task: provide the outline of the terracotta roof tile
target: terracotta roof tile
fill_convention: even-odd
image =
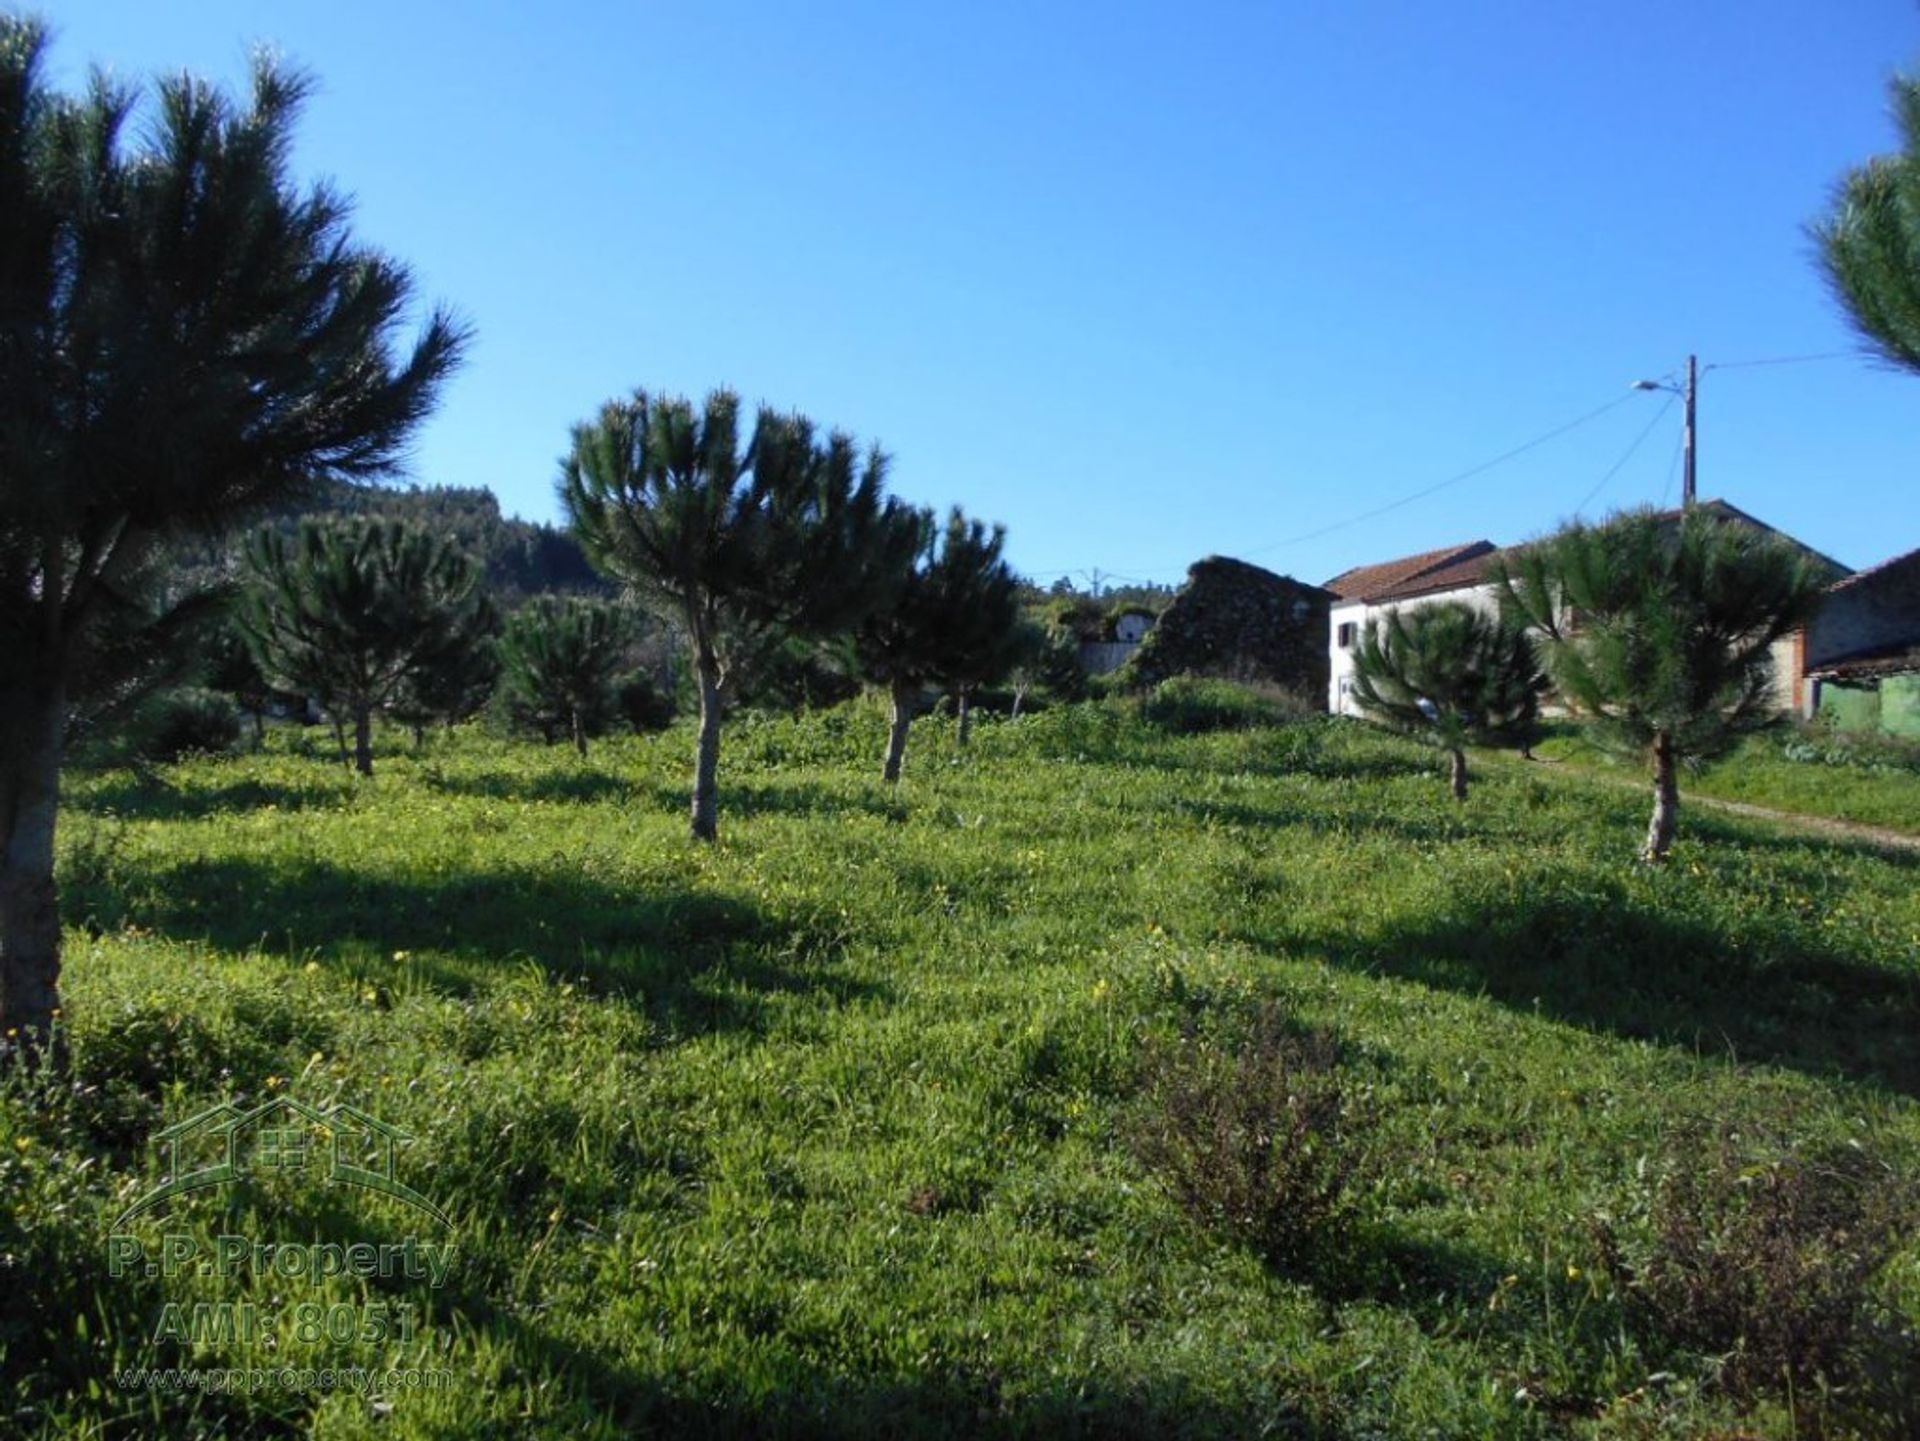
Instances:
[[[1483,539],[1378,564],[1350,569],[1325,583],[1325,588],[1346,601],[1372,601],[1390,596],[1415,593],[1432,588],[1426,582],[1436,575],[1476,563],[1483,569],[1487,559],[1497,552],[1491,542]],[[1463,584],[1478,583],[1474,580],[1459,582]]]

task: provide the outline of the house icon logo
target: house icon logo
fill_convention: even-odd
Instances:
[[[316,1174],[325,1182],[372,1191],[398,1199],[450,1227],[452,1222],[436,1204],[397,1177],[395,1151],[415,1138],[347,1103],[319,1109],[290,1096],[278,1096],[249,1111],[224,1101],[159,1132],[154,1139],[166,1148],[167,1178],[137,1200],[113,1222],[116,1229],[176,1197],[240,1180],[258,1172],[296,1172]]]

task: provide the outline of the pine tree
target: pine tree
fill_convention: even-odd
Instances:
[[[1369,718],[1432,743],[1449,757],[1452,795],[1462,801],[1468,795],[1467,745],[1527,744],[1537,719],[1542,679],[1528,639],[1520,630],[1464,602],[1441,602],[1429,605],[1391,610],[1381,619],[1368,621],[1354,657],[1354,698]]]
[[[1875,158],[1843,178],[1830,215],[1812,227],[1820,262],[1833,291],[1870,347],[1889,364],[1920,373],[1920,80],[1901,76],[1891,86],[1901,145],[1899,152]]]
[[[361,775],[372,776],[371,720],[375,712],[395,704],[419,675],[445,663],[451,654],[484,645],[491,615],[478,589],[480,570],[468,557],[425,531],[398,521],[304,522],[292,538],[269,528],[256,533],[246,550],[250,579],[236,615],[260,668],[279,688],[315,697],[340,720],[353,723],[354,765]]]
[[[971,733],[972,701],[979,690],[1005,680],[1027,656],[1031,637],[1022,627],[1019,579],[1002,558],[1004,527],[995,526],[990,535],[978,521],[967,521],[957,507],[952,513],[936,570],[936,588],[944,594],[945,640],[932,675],[954,697],[957,745],[967,746]]]
[[[490,597],[481,597],[455,640],[426,656],[408,674],[394,699],[386,706],[387,714],[412,730],[416,749],[424,744],[426,727],[437,722],[449,728],[478,716],[492,698],[500,680],[501,668],[498,641],[502,623]]]
[[[1560,699],[1584,720],[1593,739],[1616,754],[1645,761],[1651,769],[1655,803],[1641,858],[1657,863],[1667,856],[1678,821],[1677,767],[1711,760],[1774,719],[1772,644],[1812,617],[1825,578],[1805,554],[1782,537],[1694,506],[1677,518],[1638,510],[1596,526],[1576,524],[1522,549],[1494,569],[1508,614],[1533,629],[1537,651]]]
[[[699,724],[690,820],[694,839],[717,837],[717,770],[723,713],[760,658],[795,636],[809,641],[843,632],[885,598],[885,582],[917,538],[906,511],[883,494],[886,459],[876,447],[862,456],[848,436],[835,431],[822,443],[809,420],[762,409],[744,454],[739,447],[738,399],[730,391],[714,391],[699,410],[683,399],[639,393],[604,407],[596,421],[576,427],[559,487],[573,529],[597,567],[628,587],[686,633],[699,700]]]
[[[863,678],[888,690],[891,706],[891,725],[882,778],[893,783],[899,778],[911,722],[927,685],[941,684],[954,692],[963,744],[973,688],[999,678],[1017,659],[1018,581],[1001,558],[1005,529],[970,520],[956,507],[942,530],[927,511],[916,513],[916,548],[893,578],[889,603],[873,611],[853,632],[854,651]]]
[[[633,633],[626,618],[615,605],[570,598],[539,597],[509,619],[501,644],[504,691],[511,713],[550,736],[557,731],[568,735],[583,759],[588,755],[588,737],[602,730],[616,710],[615,680]]]
[[[46,86],[44,30],[35,22],[0,16],[0,655],[0,1030],[19,1029],[36,1049],[59,999],[60,919],[53,867],[60,775],[77,676],[101,673],[112,656],[154,655],[194,598],[169,594],[148,562],[164,543],[310,492],[327,479],[357,480],[390,471],[461,351],[461,327],[435,313],[411,345],[395,346],[412,289],[405,269],[352,239],[345,199],[327,187],[298,188],[287,174],[294,125],[308,82],[265,59],[255,63],[250,101],[240,104],[193,78],[167,79],[140,141],[127,141],[137,95],[103,76],[74,98]]]

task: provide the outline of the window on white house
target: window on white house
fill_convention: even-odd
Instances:
[[[1355,641],[1356,623],[1352,622],[1347,622],[1339,625],[1337,632],[1337,642],[1340,649],[1351,649]]]

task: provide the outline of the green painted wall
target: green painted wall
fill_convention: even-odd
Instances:
[[[1898,736],[1920,738],[1920,675],[1900,675],[1882,680],[1880,694],[1881,726],[1887,733]]]
[[[1898,675],[1882,679],[1876,686],[1853,686],[1830,682],[1822,683],[1818,718],[1838,731],[1855,732],[1879,731],[1900,737],[1920,738],[1920,675]]]
[[[1881,695],[1877,688],[1845,686],[1835,682],[1825,682],[1820,687],[1819,719],[1840,731],[1869,731],[1878,729],[1881,716]]]

